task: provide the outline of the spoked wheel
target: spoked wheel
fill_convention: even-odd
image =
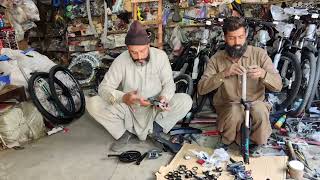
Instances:
[[[189,75],[183,74],[181,74],[174,78],[174,81],[176,85],[176,93],[185,93],[190,95],[191,96],[193,92],[193,83],[192,79]]]
[[[56,124],[62,124],[71,122],[72,117],[67,115],[61,111],[58,104],[55,101],[50,91],[49,82],[49,77],[48,73],[38,72],[39,73],[34,73],[28,81],[28,90],[32,100],[35,105],[39,111],[45,118],[47,120],[51,123]],[[70,111],[74,111],[74,103],[70,93],[69,94],[68,88],[64,86],[62,82],[55,78],[53,80],[53,84],[56,89],[57,93],[57,97],[63,106]]]
[[[296,56],[296,55],[293,54],[289,52],[283,52],[283,54],[281,55],[278,67],[278,70],[281,76],[283,85],[281,92],[277,93],[273,93],[273,99],[275,106],[275,112],[272,112],[276,114],[280,112],[284,112],[284,108],[285,109],[294,102],[295,98],[296,98],[300,88],[301,83],[302,75],[300,64]]]
[[[49,73],[49,85],[54,99],[61,108],[62,111],[66,114],[68,114],[77,118],[82,116],[84,114],[85,110],[85,99],[84,94],[80,86],[79,82],[75,79],[70,71],[66,68],[60,65],[55,65],[57,66],[52,67]],[[71,98],[74,102],[75,107],[74,111],[70,111],[59,101],[57,89],[55,88],[53,79],[57,79],[64,83],[64,87],[65,85],[70,93],[71,97]]]
[[[75,78],[76,79],[78,80],[80,84],[87,84],[93,81],[95,77],[95,68],[100,66],[100,62],[96,56],[94,54],[90,53],[84,53],[86,54],[82,54],[74,58],[68,67],[69,70],[71,71]]]

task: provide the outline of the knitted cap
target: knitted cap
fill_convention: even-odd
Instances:
[[[125,38],[125,44],[128,45],[145,45],[149,43],[150,42],[147,31],[145,29],[142,24],[138,21],[134,21],[131,25],[129,30]]]

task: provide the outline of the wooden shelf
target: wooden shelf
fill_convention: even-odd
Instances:
[[[122,34],[127,33],[127,30],[121,30],[117,31],[109,31],[108,30],[107,35],[112,34]],[[91,34],[89,35],[78,36],[72,37],[68,36],[69,39],[82,38],[86,38],[90,37],[91,38],[95,36],[96,35]],[[98,34],[98,36],[101,36],[101,34]]]
[[[166,28],[173,28],[177,26],[178,25],[182,28],[186,28],[199,27],[204,27],[207,25],[203,24],[197,24],[183,25],[179,24],[181,25],[178,24],[169,24],[171,25],[167,25]]]
[[[69,52],[66,50],[43,50],[43,52]]]
[[[140,20],[141,24],[146,25],[157,25],[161,22],[160,21],[154,20],[150,21],[141,21]]]
[[[143,3],[154,2],[158,2],[158,0],[131,0],[131,3]]]

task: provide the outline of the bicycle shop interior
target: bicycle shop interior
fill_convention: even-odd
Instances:
[[[320,50],[320,1],[294,0],[111,0],[0,0],[0,176],[0,180],[85,180],[94,179],[98,180],[193,179],[203,180],[230,179],[280,180],[287,179],[320,179]],[[94,118],[87,107],[91,98],[103,96],[100,84],[108,84],[106,76],[116,76],[108,69],[128,51],[127,34],[133,22],[138,22],[144,29],[151,47],[165,57],[162,61],[169,61],[171,74],[166,74],[175,86],[175,93],[182,93],[192,101],[191,107],[178,121],[170,131],[161,133],[162,140],[132,136],[122,151],[114,152],[110,148],[116,141],[115,136],[116,132],[110,133],[108,127]],[[267,124],[273,129],[266,143],[260,146],[258,152],[249,150],[249,144],[252,127],[250,121],[250,106],[255,103],[246,101],[246,76],[242,75],[242,97],[238,104],[244,115],[240,129],[241,139],[240,143],[232,143],[227,148],[217,147],[224,135],[218,124],[220,115],[215,100],[221,89],[199,94],[202,77],[210,67],[211,63],[220,52],[227,51],[224,21],[233,16],[240,17],[246,24],[246,43],[266,55],[281,80],[282,88],[279,92],[266,91],[264,102],[269,104]],[[157,110],[163,102],[159,99],[146,97],[147,107]],[[99,112],[99,104],[92,108],[103,118],[110,115]],[[129,105],[126,116],[137,112]],[[116,99],[108,98],[112,103],[118,103]],[[182,102],[181,108],[187,104]]]

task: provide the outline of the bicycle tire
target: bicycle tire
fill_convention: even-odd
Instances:
[[[290,91],[288,92],[287,97],[282,103],[277,105],[278,107],[276,108],[281,110],[280,111],[286,108],[293,103],[297,96],[300,88],[302,78],[302,74],[300,62],[299,61],[295,54],[286,51],[282,53],[280,58],[280,62],[287,61],[291,62],[295,73],[295,78],[292,84],[292,87]]]
[[[67,88],[72,90],[73,91],[69,93],[71,94],[73,100],[75,103],[79,101],[80,105],[75,107],[75,111],[73,112],[68,112],[70,113],[76,118],[78,118],[82,116],[84,114],[85,110],[85,97],[80,85],[78,81],[73,76],[70,70],[60,65],[56,65],[50,69],[49,74],[49,85],[53,95],[53,97],[58,103],[60,106],[60,102],[57,98],[57,94],[54,87],[53,79],[55,78],[59,79],[60,78],[56,77],[56,73],[60,71],[61,72],[69,76],[72,81],[74,86],[70,87],[69,86],[71,85],[66,85],[66,81],[62,81]],[[75,96],[77,96],[77,95],[74,95],[73,90],[75,88],[77,89],[76,93],[80,93],[78,94],[78,98],[80,99],[75,99]]]
[[[301,62],[305,61],[309,61],[310,65],[310,69],[309,82],[306,89],[305,93],[303,95],[302,101],[298,108],[293,111],[289,112],[289,115],[294,116],[298,116],[304,111],[307,104],[308,100],[310,97],[313,86],[314,81],[316,77],[316,59],[314,55],[314,54],[309,51],[304,53],[303,54],[303,58]]]
[[[176,93],[185,93],[190,95],[191,96],[193,92],[193,81],[191,77],[189,75],[185,74],[181,74],[174,78],[174,81],[176,85],[176,89]],[[179,86],[177,85],[180,81],[181,82],[185,84],[184,86]]]
[[[196,103],[194,103],[191,111],[195,114],[201,112],[205,103],[207,99],[207,95],[200,95],[195,91],[193,96],[194,96],[195,101],[194,102]]]
[[[69,116],[56,116],[51,113],[46,109],[43,106],[40,101],[34,88],[35,82],[40,78],[42,78],[46,80],[48,84],[49,78],[49,74],[44,72],[36,72],[35,74],[34,72],[28,81],[28,91],[32,101],[39,111],[44,117],[45,120],[48,121],[53,124],[64,124],[69,123],[71,122],[73,118]],[[67,88],[57,79],[53,79],[55,80],[53,81],[63,88]],[[57,105],[55,108],[56,111],[60,111],[60,108],[59,110]],[[53,98],[52,97],[48,97],[47,100],[52,99],[53,101]]]
[[[212,111],[215,112],[214,102],[213,101],[214,95],[216,91],[211,91],[213,92],[208,93],[209,105],[210,106]]]
[[[318,85],[320,77],[320,52],[318,51],[317,63],[315,64],[317,64],[316,67],[316,77],[314,82],[313,85],[310,97],[306,106],[306,108],[308,111],[311,106],[314,99],[315,99],[316,91],[318,89]]]
[[[75,57],[71,62],[68,67],[68,69],[72,72],[74,76],[76,76],[77,72],[74,71],[73,68],[83,63],[86,63],[90,66],[85,66],[88,67],[86,68],[91,67],[91,69],[89,75],[84,79],[80,79],[82,78],[76,79],[78,80],[80,84],[87,84],[93,81],[95,77],[95,73],[94,69],[97,67],[99,67],[101,63],[97,57],[92,53],[88,52],[90,53],[81,54]]]
[[[199,67],[199,72],[198,76],[196,80],[196,82],[194,82],[194,91],[192,97],[194,97],[195,101],[192,108],[192,112],[195,114],[202,111],[200,110],[202,110],[205,103],[207,99],[207,95],[199,95],[197,91],[197,86],[198,82],[203,74],[206,67],[207,62],[209,61],[209,57],[205,54],[206,55],[200,55],[199,64],[198,69]]]

